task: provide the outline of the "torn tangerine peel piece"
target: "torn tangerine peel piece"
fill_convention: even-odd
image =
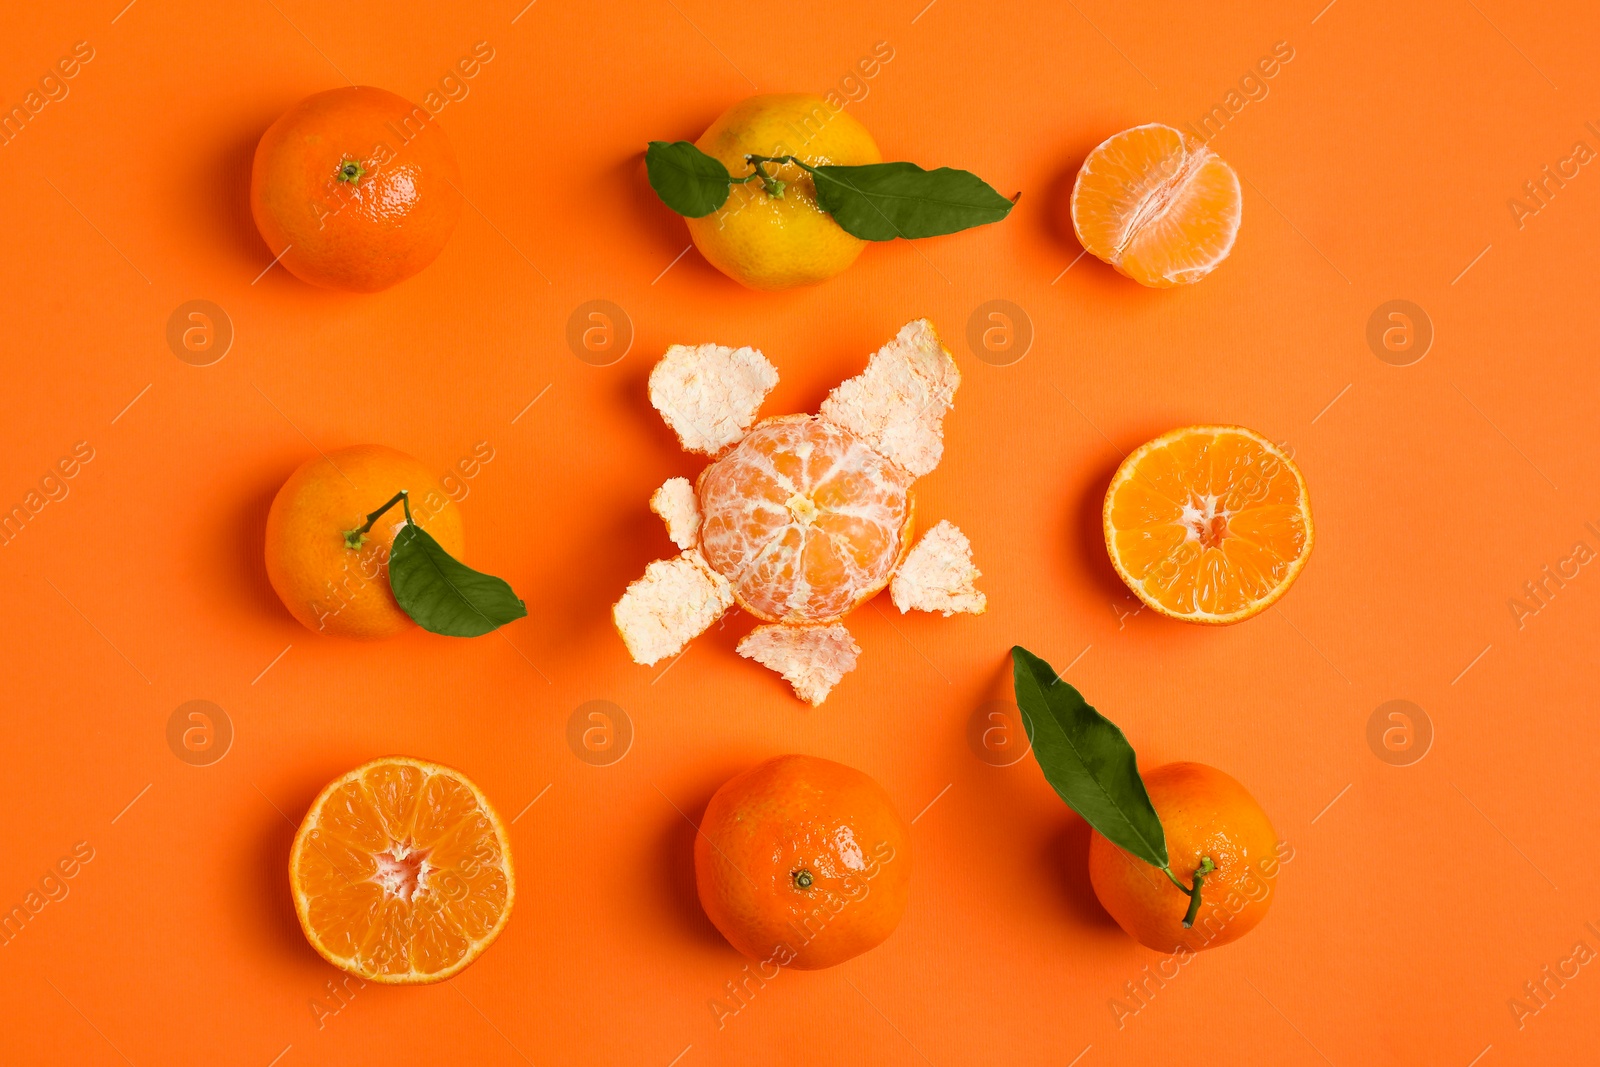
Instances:
[[[634,661],[648,666],[681,651],[688,642],[711,626],[734,602],[728,582],[708,566],[699,551],[690,549],[674,559],[651,562],[641,578],[633,582],[613,608],[613,620]]]
[[[702,519],[694,487],[686,478],[674,477],[663,484],[650,498],[649,506],[666,524],[669,537],[683,551],[697,546]]]
[[[883,456],[918,478],[935,470],[943,454],[943,417],[953,404],[953,396],[961,381],[960,371],[929,320],[922,319],[906,324],[892,341],[870,357],[866,370],[836,387],[820,407],[821,417],[856,434]]]
[[[746,346],[736,349],[710,344],[695,346],[672,345],[652,371],[649,380],[649,398],[687,451],[715,454],[745,435],[767,395],[778,381],[777,371],[761,352]]]
[[[946,618],[957,612],[980,614],[986,610],[986,596],[975,588],[975,580],[982,575],[973,563],[970,542],[962,531],[947,520],[942,520],[923,535],[894,575],[890,588],[892,601],[901,613],[913,610],[942,613]]]
[[[821,626],[799,626],[779,624],[767,624],[756,627],[739,642],[736,650],[740,656],[751,659],[780,674],[793,688],[796,695],[814,707],[821,704],[846,673],[854,669],[861,650],[844,626],[835,623]]]

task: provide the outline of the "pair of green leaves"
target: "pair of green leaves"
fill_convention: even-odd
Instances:
[[[818,206],[831,215],[845,231],[861,239],[874,241],[937,236],[1003,220],[1015,204],[972,173],[945,167],[930,172],[906,161],[853,166],[811,165],[794,157],[747,157],[755,167],[752,174],[735,180],[723,163],[686,141],[651,141],[645,155],[650,184],[664,204],[682,216],[699,219],[723,207],[734,184],[759,179],[766,195],[783,196],[782,183],[770,180],[763,169],[766,163],[795,163],[812,176]]]
[[[407,495],[403,491],[396,498],[405,508],[407,523],[398,531],[391,546],[387,565],[391,589],[399,606],[424,629],[447,636],[477,637],[528,614],[525,604],[502,578],[476,571],[457,560],[411,517]],[[367,518],[367,526],[346,535],[347,546],[354,535],[357,545],[373,521],[397,501],[393,500]]]

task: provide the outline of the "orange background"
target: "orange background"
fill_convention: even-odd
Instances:
[[[1519,224],[1506,202],[1581,139],[1600,150],[1595,11],[1581,3],[976,3],[966,0],[781,5],[662,0],[411,5],[100,0],[8,10],[0,28],[0,99],[15,104],[81,39],[95,56],[0,154],[5,385],[0,401],[0,506],[19,504],[80,440],[95,456],[0,552],[6,673],[2,908],[20,903],[79,841],[94,857],[0,952],[0,1059],[9,1064],[641,1063],[1131,1064],[1212,1058],[1273,1064],[1584,1063],[1600,1038],[1600,964],[1583,966],[1540,1007],[1522,987],[1600,939],[1592,705],[1597,575],[1585,565],[1520,625],[1508,602],[1600,529],[1593,281],[1600,262],[1600,175],[1588,164]],[[766,413],[811,409],[908,318],[937,322],[965,373],[940,469],[920,483],[920,513],[970,534],[991,608],[982,618],[899,617],[884,598],[851,617],[862,664],[817,711],[732,649],[750,621],[733,616],[666,669],[634,666],[608,623],[609,604],[670,543],[645,503],[664,478],[698,471],[645,402],[645,375],[669,342],[758,345],[783,375]],[[1159,960],[1113,927],[1086,886],[1086,828],[1050,792],[1031,759],[1002,769],[976,758],[966,732],[984,702],[1006,699],[1013,642],[1045,655],[1126,731],[1147,764],[1191,758],[1224,768],[1254,791],[1293,850],[1268,921],[1242,941],[1199,958],[1121,1019],[1112,1002]],[[711,270],[645,184],[641,153],[647,139],[690,137],[751,91],[846,89],[887,158],[968,167],[1022,201],[1007,222],[942,239],[871,247],[845,276],[808,291],[755,295]],[[440,760],[471,773],[510,819],[521,893],[507,934],[463,976],[434,988],[361,990],[341,1006],[295,924],[283,868],[294,825],[326,779],[390,751]],[[784,750],[823,754],[869,771],[915,821],[913,903],[884,946],[829,972],[781,974],[720,1027],[709,1006],[745,964],[710,927],[693,896],[690,819],[735,771]],[[509,578],[532,612],[498,637],[462,642],[418,633],[375,646],[318,638],[291,621],[264,579],[261,530],[273,491],[313,450],[369,441],[401,447],[444,473],[487,441],[495,456],[467,485],[468,562]],[[434,266],[386,293],[358,298],[316,290],[273,268],[245,205],[249,159],[262,130],[299,97],[353,80],[420,99],[480,40],[495,56],[441,114],[473,205]],[[1121,453],[1168,427],[1238,421],[1291,445],[1313,489],[1318,547],[1298,586],[1266,616],[1219,632],[1134,613],[1099,543],[1098,502]],[[1244,181],[1244,223],[1232,258],[1202,285],[1146,291],[1080,253],[1059,212],[1083,154],[1110,133],[1144,121],[1195,122],[1282,40],[1295,54],[1211,143]],[[224,360],[196,368],[167,348],[167,316],[196,297],[225,308],[237,335]],[[1368,350],[1367,317],[1396,297],[1425,308],[1437,337],[1424,360],[1397,368]],[[1020,305],[1036,332],[1031,351],[1009,367],[979,360],[965,340],[969,316],[991,298]],[[192,698],[216,702],[237,734],[220,763],[188,766],[167,747],[168,716]],[[636,335],[625,359],[596,368],[567,347],[568,315],[593,298],[623,307]],[[624,708],[636,738],[620,763],[593,767],[567,746],[567,718],[595,698]],[[1393,767],[1367,745],[1368,716],[1396,697],[1419,704],[1436,732],[1425,759]],[[882,41],[894,54],[870,80],[845,81]]]

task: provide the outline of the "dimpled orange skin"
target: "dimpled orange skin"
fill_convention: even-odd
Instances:
[[[773,758],[726,782],[709,801],[694,846],[698,894],[708,918],[738,951],[759,961],[807,970],[833,966],[881,944],[894,930],[906,909],[911,871],[910,834],[884,790],[872,778],[850,767],[817,757],[790,755]],[[811,875],[811,885],[801,889],[795,876],[803,870]]]
[[[1220,770],[1193,762],[1171,763],[1141,775],[1164,830],[1172,872],[1188,886],[1202,856],[1210,856],[1218,868],[1204,877],[1201,906],[1191,929],[1181,925],[1189,900],[1158,868],[1128,854],[1097,833],[1092,834],[1089,855],[1090,878],[1099,901],[1126,932],[1144,946],[1161,952],[1198,951],[1229,943],[1253,929],[1266,914],[1272,901],[1279,862],[1278,838],[1265,812],[1239,782]]]
[[[265,543],[266,568],[271,584],[293,616],[314,632],[362,638],[390,637],[416,625],[395,601],[388,583],[387,558],[395,535],[405,522],[403,508],[398,503],[374,523],[359,551],[346,548],[343,532],[361,527],[366,517],[402,489],[409,490],[412,517],[456,559],[464,555],[463,517],[432,474],[416,459],[386,446],[362,445],[335,451],[308,461],[295,471],[279,490],[268,513]]]
[[[363,86],[329,90],[306,98],[281,116],[264,134],[254,156],[250,200],[255,223],[277,261],[298,278],[323,287],[360,292],[381,291],[421,271],[440,255],[461,214],[460,169],[443,130],[426,110],[387,90]],[[352,161],[361,164],[365,172],[354,182],[339,181],[342,164]]]

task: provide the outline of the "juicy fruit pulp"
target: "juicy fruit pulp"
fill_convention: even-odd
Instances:
[[[509,917],[516,890],[506,831],[486,798],[462,774],[435,764],[393,756],[364,765],[335,780],[315,799],[296,836],[290,858],[290,880],[297,912],[308,940],[334,966],[377,982],[401,984],[439,981],[460,971],[498,936]]]
[[[820,758],[792,755],[772,759],[726,782],[709,801],[694,846],[697,889],[708,918],[738,951],[761,962],[807,970],[832,966],[877,946],[891,934],[903,915],[908,898],[911,860],[909,830],[880,786],[861,771]]]
[[[324,287],[362,292],[381,291],[421,271],[441,253],[458,221],[462,206],[460,166],[443,131],[427,111],[383,89],[353,86],[314,94],[287,111],[263,135],[253,159],[250,206],[258,229],[278,262],[300,279]]]
[[[1145,603],[1161,613],[1189,621],[1214,624],[1239,622],[1260,612],[1282,595],[1298,576],[1310,553],[1314,534],[1308,494],[1302,474],[1282,450],[1258,434],[1239,427],[1199,426],[1174,430],[1140,447],[1123,462],[1108,488],[1102,517],[1109,558],[1122,578]]]
[[[858,257],[866,242],[845,232],[831,216],[816,206],[814,180],[796,164],[765,164],[767,173],[786,184],[782,198],[769,195],[759,181],[734,186],[726,204],[706,217],[686,220],[694,243],[709,262],[730,277],[753,289],[778,290],[818,283],[846,270]],[[745,155],[781,156],[790,154],[812,165],[861,165],[882,162],[874,140],[854,117],[814,96],[803,94],[772,94],[752,97],[727,109],[695,143],[701,151],[720,160],[736,179],[752,172]]]
[[[1212,271],[1230,253],[1241,219],[1242,200],[1238,178],[1229,166],[1206,147],[1186,144],[1183,135],[1171,127],[1152,123],[1116,134],[1091,152],[1080,169],[1071,196],[1071,216],[1083,248],[1145,286],[1164,287],[1196,282]]]
[[[1099,901],[1124,930],[1143,945],[1161,952],[1196,951],[1229,943],[1254,928],[1270,909],[1279,864],[1276,833],[1265,813],[1241,784],[1224,772],[1199,763],[1168,763],[1141,776],[1160,820],[1174,874],[1188,886],[1203,857],[1208,857],[1216,867],[1204,876],[1199,910],[1191,928],[1181,925],[1190,900],[1155,867],[1122,851],[1098,833],[1092,834],[1089,853],[1089,875]]]
[[[904,552],[912,516],[910,477],[849,431],[807,414],[765,420],[701,475],[699,493],[703,518],[700,536],[706,562],[730,582],[739,605],[767,621],[815,623],[837,620],[884,587]]]
[[[347,546],[344,532],[360,528],[366,516],[402,489],[409,489],[412,517],[458,560],[464,552],[462,515],[427,468],[410,456],[385,446],[365,445],[333,451],[306,462],[290,476],[275,497],[268,515],[265,542],[266,569],[272,585],[292,615],[313,632],[368,638],[390,637],[416,625],[396,602],[388,582],[387,558],[395,536],[405,522],[404,510],[396,506],[375,521],[357,550]]]

